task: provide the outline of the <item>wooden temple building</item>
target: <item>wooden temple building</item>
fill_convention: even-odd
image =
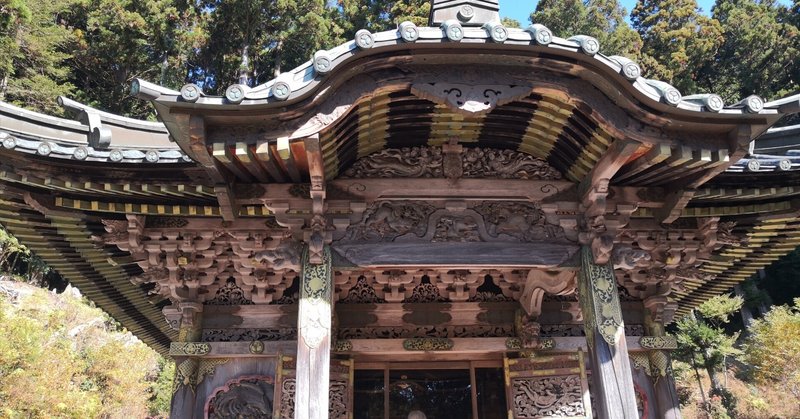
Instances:
[[[591,418],[680,418],[668,353],[676,344],[663,327],[710,297],[724,292],[800,244],[800,151],[800,128],[770,129],[782,116],[800,111],[800,95],[766,103],[756,95],[728,105],[715,94],[684,95],[669,84],[642,76],[639,65],[623,57],[603,55],[596,39],[580,35],[563,40],[538,23],[523,30],[502,27],[496,0],[435,0],[427,28],[404,22],[395,30],[377,33],[360,30],[353,41],[315,54],[309,62],[260,86],[231,85],[222,97],[207,96],[191,83],[176,91],[140,80],[133,81],[133,94],[155,105],[160,122],[146,122],[104,113],[63,98],[59,101],[75,118],[62,120],[0,103],[0,224],[143,341],[176,360],[172,418]]]

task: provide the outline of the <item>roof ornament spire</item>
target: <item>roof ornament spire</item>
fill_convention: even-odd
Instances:
[[[449,20],[454,20],[466,27],[480,27],[487,23],[493,22],[500,23],[499,10],[499,0],[432,0],[432,5],[429,20],[429,26],[433,27],[437,27]]]

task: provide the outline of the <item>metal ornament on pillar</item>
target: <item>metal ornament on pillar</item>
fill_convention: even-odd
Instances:
[[[308,347],[313,349],[318,347],[325,336],[330,334],[331,326],[331,256],[330,249],[325,245],[323,252],[323,259],[321,264],[314,264],[308,263],[308,251],[304,251],[304,258],[300,307],[304,322],[301,326],[303,341]]]
[[[590,247],[584,246],[581,251],[581,260],[582,266],[580,282],[580,294],[584,307],[591,308],[584,311],[584,322],[587,329],[596,328],[605,341],[612,346],[616,344],[624,332],[624,328],[615,275],[610,264],[597,265],[594,261]]]

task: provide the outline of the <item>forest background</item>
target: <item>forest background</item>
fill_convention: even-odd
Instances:
[[[330,48],[351,39],[362,28],[375,32],[394,28],[405,19],[426,26],[429,0],[0,0],[0,101],[56,116],[64,116],[55,99],[62,95],[108,112],[144,119],[156,119],[151,104],[128,96],[130,80],[139,77],[177,90],[185,83],[196,83],[207,94],[219,94],[245,74],[249,85],[261,84],[307,61],[316,50]],[[166,415],[173,367],[84,299],[26,248],[0,229],[0,270],[17,282],[0,281],[0,417],[136,417]],[[646,77],[667,81],[685,94],[716,92],[729,104],[755,93],[769,100],[800,91],[800,0],[717,0],[707,14],[700,10],[695,0],[643,0],[627,11],[615,0],[542,0],[531,4],[530,21],[543,24],[559,36],[590,35],[599,39],[604,55],[624,55],[640,64]],[[791,299],[800,295],[800,254],[796,251],[741,288],[738,299],[716,301],[679,322],[674,332],[684,339],[676,368],[687,417],[778,417],[795,414],[782,408],[800,403],[786,403],[785,394],[800,397],[800,314]],[[742,307],[764,317],[749,330],[733,314]],[[68,293],[58,295],[25,287],[21,281]],[[503,18],[507,27],[524,27],[530,23]],[[785,365],[776,372],[760,366],[778,364]],[[721,352],[699,351],[711,344]],[[780,124],[798,122],[796,115]],[[714,375],[724,373],[724,386]],[[729,367],[736,371],[728,383]],[[781,347],[767,346],[778,339]]]

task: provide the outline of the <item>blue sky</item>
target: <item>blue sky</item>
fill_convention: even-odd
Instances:
[[[528,18],[531,12],[536,8],[537,0],[500,0],[500,13],[502,17],[510,17],[517,20],[521,23],[523,28],[529,24]],[[711,9],[715,2],[714,0],[699,0],[698,3],[704,13],[709,14]],[[621,3],[628,13],[636,6],[636,0],[621,0]],[[786,3],[785,0],[780,3]]]

